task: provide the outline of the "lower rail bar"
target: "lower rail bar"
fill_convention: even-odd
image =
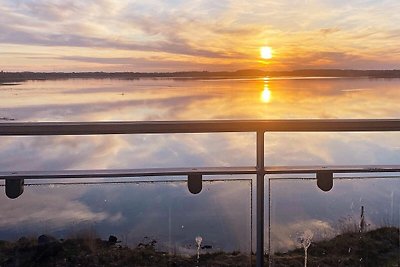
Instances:
[[[138,169],[93,170],[74,170],[52,171],[12,171],[0,172],[0,179],[44,179],[95,178],[112,178],[135,177],[158,176],[186,176],[191,174],[214,175],[255,175],[259,172],[256,167],[200,167],[196,168],[160,168]],[[335,173],[349,173],[400,172],[400,165],[360,165],[358,166],[282,166],[264,167],[265,174],[313,174],[321,171],[325,171]]]

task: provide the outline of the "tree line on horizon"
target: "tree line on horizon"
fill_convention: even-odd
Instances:
[[[47,80],[70,79],[128,79],[151,78],[220,78],[257,77],[358,77],[381,78],[400,78],[400,70],[357,70],[335,69],[307,69],[284,71],[267,71],[252,69],[246,69],[248,70],[226,71],[213,72],[205,71],[193,71],[171,72],[10,72],[0,71],[0,83],[22,82],[29,80]]]

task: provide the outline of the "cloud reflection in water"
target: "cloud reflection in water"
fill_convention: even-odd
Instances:
[[[2,103],[0,107],[0,117],[14,118],[18,121],[96,121],[119,120],[190,120],[213,119],[270,119],[293,118],[398,118],[399,81],[378,79],[268,79],[268,90],[272,96],[267,104],[260,99],[260,94],[266,90],[264,79],[230,80],[195,80],[151,79],[126,81],[114,80],[82,80],[27,82],[15,87],[4,87],[0,92]],[[189,135],[124,135],[77,137],[3,137],[0,152],[0,170],[41,170],[118,168],[253,165],[255,161],[255,134],[199,134]],[[266,133],[266,165],[359,164],[397,164],[399,158],[398,133]],[[128,219],[122,212],[93,210],[95,203],[85,196],[97,196],[108,189],[82,188],[78,197],[73,190],[46,190],[47,196],[25,192],[23,197],[31,199],[32,210],[39,210],[40,203],[52,203],[40,213],[26,217],[31,221],[39,223],[38,219],[58,210],[66,209],[52,224],[72,222],[66,218],[74,218],[79,221],[89,221],[108,222],[110,217],[114,223]],[[235,193],[242,186],[233,183],[228,190],[213,190],[213,197],[219,198],[216,210],[210,211],[230,217],[230,211],[235,208]],[[328,229],[333,227],[327,218],[315,218],[305,217],[304,222]],[[300,185],[275,189],[277,199],[292,196]],[[243,225],[240,219],[233,217],[226,223],[237,234]],[[298,229],[302,223],[295,222],[296,226],[290,226],[293,222],[279,215],[278,220],[289,229]],[[9,212],[13,211],[6,199],[1,198],[2,210]],[[7,229],[13,222],[2,219],[1,229]],[[28,207],[24,204],[14,211],[24,214]],[[5,213],[8,217],[21,219],[25,216]],[[213,198],[203,198],[209,208]],[[300,216],[312,211],[293,211]],[[341,190],[344,195],[351,192],[342,186]],[[159,191],[151,193],[156,196],[164,190],[160,187]],[[150,207],[154,198],[148,196]],[[342,206],[342,210],[349,210],[349,206]],[[218,217],[212,223],[220,223]],[[116,199],[123,202],[128,199]],[[288,244],[286,239],[281,244]]]

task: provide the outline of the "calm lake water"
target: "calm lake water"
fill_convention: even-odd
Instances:
[[[400,79],[339,78],[313,79],[230,79],[208,80],[177,79],[28,81],[16,86],[0,86],[0,120],[12,119],[17,122],[26,121],[123,121],[228,119],[363,118],[400,118]],[[72,184],[62,185],[40,180],[41,185],[26,187],[23,195],[16,200],[10,200],[0,193],[0,239],[14,240],[20,237],[47,233],[64,238],[83,231],[94,231],[105,239],[112,233],[129,246],[151,239],[158,239],[160,248],[173,252],[192,253],[196,251],[195,236],[203,236],[203,245],[211,245],[214,249],[251,251],[253,232],[254,176],[235,177],[217,177],[205,184],[203,192],[195,196],[188,192],[183,177],[170,177],[150,183],[121,179],[120,184],[104,184],[105,180],[96,179],[97,184]],[[1,137],[0,166],[1,171],[16,170],[118,169],[122,168],[208,166],[255,166],[255,134],[175,134],[171,135],[124,135],[71,137]],[[281,250],[298,246],[297,237],[307,229],[312,230],[316,239],[335,236],[345,224],[357,223],[361,207],[365,207],[368,224],[372,228],[387,224],[399,226],[399,183],[395,177],[337,180],[332,191],[325,193],[317,189],[315,180],[274,178],[265,186],[271,197],[270,221],[272,250]],[[398,164],[400,159],[400,133],[266,133],[265,165],[376,164]]]

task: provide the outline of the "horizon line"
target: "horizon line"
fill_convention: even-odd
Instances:
[[[207,70],[196,70],[174,71],[113,71],[96,70],[90,71],[28,71],[24,70],[18,71],[14,71],[0,70],[0,73],[23,73],[46,74],[70,74],[93,73],[103,73],[114,74],[123,73],[146,74],[163,74],[186,73],[226,73],[249,72],[254,72],[277,73],[293,72],[308,71],[349,71],[366,72],[370,71],[377,72],[400,71],[400,67],[399,69],[356,69],[326,68],[303,68],[301,69],[279,70],[272,70],[250,69],[226,70],[213,71]]]

